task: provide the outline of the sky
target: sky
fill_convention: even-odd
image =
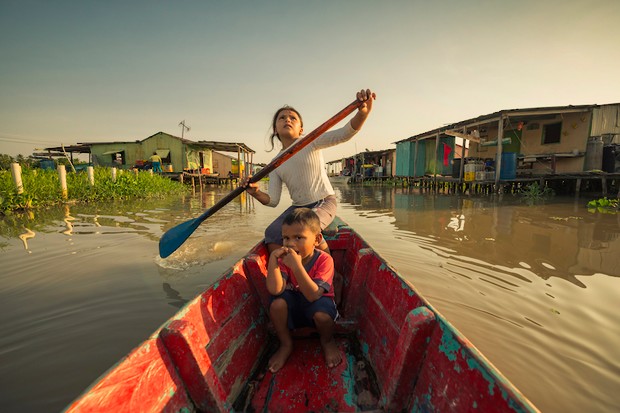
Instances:
[[[353,100],[358,89],[369,88],[378,94],[371,114],[362,130],[350,141],[324,151],[326,162],[366,150],[394,149],[394,142],[455,122],[507,109],[620,102],[620,0],[567,0],[371,1],[365,0],[233,1],[0,0],[0,153],[29,155],[38,148],[89,142],[141,140],[160,131],[181,137],[181,120],[191,128],[183,134],[186,139],[243,142],[255,151],[254,162],[268,163],[278,151],[269,152],[270,121],[276,109],[287,103],[302,112],[305,132],[310,132]]]

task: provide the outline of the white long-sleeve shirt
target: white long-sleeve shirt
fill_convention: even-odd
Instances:
[[[314,203],[328,196],[335,194],[324,167],[325,163],[321,149],[333,146],[349,140],[358,132],[348,122],[343,128],[332,131],[328,131],[309,144],[269,174],[269,180],[268,193],[271,201],[266,205],[273,207],[279,205],[282,189],[282,182],[286,185],[294,205],[302,206]]]

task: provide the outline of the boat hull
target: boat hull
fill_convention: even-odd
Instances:
[[[313,411],[352,412],[356,411],[497,412],[536,412],[536,408],[468,341],[427,302],[350,227],[336,218],[326,235],[337,270],[344,279],[336,341],[344,360],[334,368],[327,368],[316,332],[308,329],[295,332],[293,352],[282,369],[273,375],[266,369],[267,360],[277,347],[277,341],[268,317],[269,296],[265,284],[268,255],[264,244],[260,243],[202,294],[189,303],[68,407],[67,412],[103,411],[141,411],[164,412],[193,411],[224,412],[238,411],[299,412]]]

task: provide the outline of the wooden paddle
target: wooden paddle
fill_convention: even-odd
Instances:
[[[238,187],[227,195],[198,217],[187,221],[176,226],[164,233],[159,243],[159,250],[161,258],[166,258],[180,247],[201,223],[246,190],[247,187]],[[331,118],[281,153],[266,166],[250,178],[249,183],[254,183],[259,181],[281,165],[290,158],[314,140],[361,106],[364,102],[357,99],[351,103]]]

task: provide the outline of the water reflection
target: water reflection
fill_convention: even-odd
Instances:
[[[464,196],[429,193],[407,188],[361,188],[336,187],[341,200],[339,214],[362,234],[410,282],[460,330],[544,412],[581,411],[598,412],[617,411],[620,406],[615,392],[620,384],[620,351],[616,343],[620,333],[616,302],[620,279],[620,214],[588,213],[586,206],[588,200],[556,197],[544,203],[529,205],[512,196]]]
[[[497,197],[474,198],[440,194],[422,194],[413,189],[367,188],[357,191],[352,188],[338,187],[342,202],[350,203],[363,214],[382,214],[394,217],[392,224],[399,231],[434,240],[427,246],[441,255],[453,259],[460,257],[473,258],[492,265],[499,265],[511,268],[527,268],[535,275],[545,280],[554,277],[559,277],[581,287],[586,287],[576,276],[601,273],[616,277],[620,276],[620,226],[617,215],[588,213],[584,205],[576,204],[574,200],[556,200],[556,203],[530,206],[517,199],[504,199],[499,204]]]
[[[28,247],[28,242],[27,240],[32,238],[36,236],[35,232],[34,232],[27,228],[24,228],[26,232],[19,235],[19,239],[23,242],[24,248],[24,249],[30,253],[32,253],[31,252]]]
[[[462,214],[452,214],[454,215],[451,219],[450,217],[450,222],[446,225],[446,229],[451,229],[456,232],[459,232],[464,230],[465,222],[465,216]]]
[[[582,411],[602,412],[619,410],[615,391],[620,385],[620,356],[616,343],[620,333],[616,307],[620,265],[620,215],[587,214],[584,203],[557,198],[547,205],[528,206],[513,198],[463,196],[423,193],[407,188],[336,187],[340,201],[339,214],[356,229],[430,301],[545,412]],[[189,300],[193,298],[262,238],[264,228],[287,207],[287,194],[277,209],[255,206],[252,197],[238,197],[202,224],[180,249],[164,261],[157,256],[157,244],[164,231],[202,213],[233,188],[209,188],[194,197],[78,205],[38,210],[31,214],[16,213],[0,218],[0,306],[0,324],[13,333],[0,338],[0,351],[8,362],[0,364],[1,411],[58,411]],[[59,380],[58,371],[71,371]]]
[[[64,217],[63,222],[64,220],[66,226],[66,230],[62,231],[63,234],[68,235],[72,235],[73,227],[72,221],[76,220],[75,219],[74,217],[70,215],[70,210],[69,205],[64,205],[65,216]]]

